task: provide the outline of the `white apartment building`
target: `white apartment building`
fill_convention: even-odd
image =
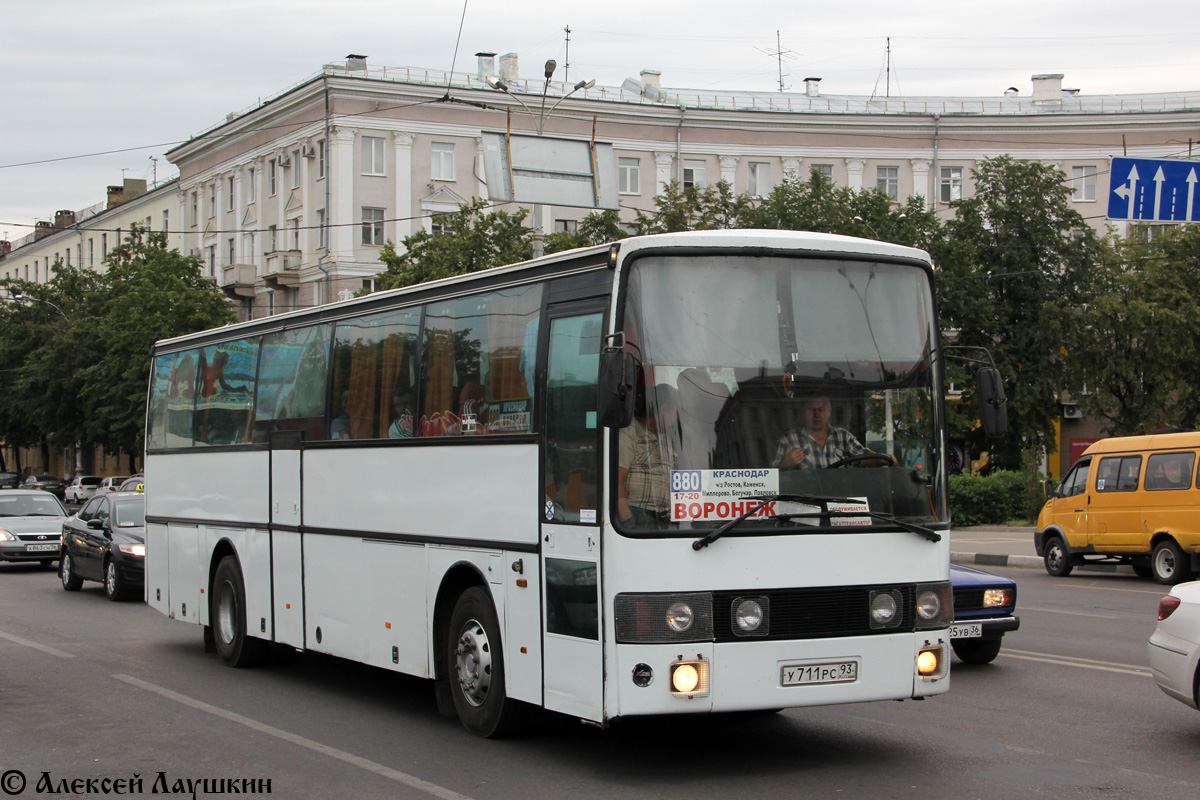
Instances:
[[[104,259],[127,237],[132,226],[137,225],[146,230],[168,232],[168,247],[182,247],[182,237],[173,226],[179,205],[177,181],[172,180],[150,189],[144,180],[126,179],[121,186],[109,186],[107,200],[78,211],[63,210],[55,213],[54,221],[39,222],[33,232],[14,241],[0,243],[0,278],[13,278],[45,283],[53,276],[52,268],[55,263],[103,270]]]
[[[982,159],[1003,154],[1055,164],[1072,187],[1077,208],[1099,231],[1106,227],[1109,158],[1122,155],[1141,158],[1188,158],[1200,140],[1200,92],[1110,95],[1063,88],[1063,75],[1036,75],[1027,89],[1010,88],[989,97],[869,97],[829,94],[811,77],[801,92],[722,92],[664,88],[659,72],[648,70],[616,87],[543,80],[540,64],[534,77],[521,78],[517,56],[481,53],[474,74],[371,66],[361,55],[330,65],[293,87],[223,121],[167,153],[180,172],[179,181],[160,195],[169,205],[171,242],[203,260],[206,272],[239,306],[244,319],[330,302],[367,288],[381,270],[380,249],[422,228],[433,230],[437,217],[478,196],[514,212],[496,169],[495,143],[507,135],[544,138],[550,151],[564,141],[592,147],[596,195],[620,206],[623,219],[654,208],[655,198],[669,181],[702,186],[728,180],[737,192],[763,197],[786,176],[822,170],[839,186],[880,188],[900,202],[919,195],[929,207],[948,217],[950,202],[973,194],[972,171]],[[547,231],[570,229],[592,209],[540,200],[529,220]],[[73,257],[91,263],[86,237],[70,233]],[[45,255],[38,255],[30,276],[43,275]],[[5,273],[22,246],[0,262],[0,276]],[[508,153],[508,179],[520,179]]]

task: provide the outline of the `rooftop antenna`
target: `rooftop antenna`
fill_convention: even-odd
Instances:
[[[886,38],[886,71],[885,94],[885,98],[890,98],[890,59],[891,55],[890,42],[890,36]]]
[[[564,77],[564,82],[569,84],[569,67],[570,69],[569,55],[570,35],[571,31],[568,23],[564,28],[565,34]]]
[[[152,163],[153,186],[156,187],[157,185],[157,158],[153,156],[149,156]]]
[[[796,56],[792,51],[783,49],[781,45],[780,32],[781,31],[777,30],[777,45],[775,50],[771,50],[762,48],[756,48],[769,56],[775,58],[778,64],[778,90],[782,93],[791,87],[785,85],[784,80],[785,74],[782,70],[782,65],[784,58],[791,60],[795,60]]]

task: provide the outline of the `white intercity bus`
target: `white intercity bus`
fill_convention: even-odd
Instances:
[[[162,341],[154,349],[146,438],[147,602],[171,618],[202,626],[206,643],[233,667],[259,663],[275,648],[318,652],[433,680],[440,706],[477,735],[503,735],[534,705],[600,724],[636,715],[761,710],[931,696],[948,689],[951,609],[943,380],[932,267],[924,251],[847,237],[776,231],[713,231],[641,237]],[[843,460],[780,465],[781,442],[802,432],[813,399],[858,450]],[[1003,401],[997,373],[980,371],[984,424],[994,425]]]

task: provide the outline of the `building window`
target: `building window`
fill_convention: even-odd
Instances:
[[[385,175],[384,152],[385,139],[380,137],[374,137],[362,136],[362,173],[369,175]]]
[[[190,223],[193,228],[198,224],[199,205],[198,204],[198,191],[193,191],[191,194]]]
[[[215,217],[217,209],[216,194],[216,180],[209,184],[209,200],[208,207],[210,218]]]
[[[89,237],[88,242],[88,266],[94,266],[94,239]]]
[[[251,167],[247,169],[247,182],[246,195],[248,204],[254,203],[256,201],[255,190],[255,169]]]
[[[318,178],[324,178],[326,174],[326,143],[323,139],[318,141],[316,146],[318,161]]]
[[[107,259],[108,252],[107,241],[107,233],[102,233],[102,259]]]
[[[1077,166],[1072,168],[1073,201],[1096,201],[1096,181],[1097,169],[1093,166]]]
[[[165,233],[169,233],[169,210],[164,209],[162,215],[162,231]]]
[[[144,227],[147,232],[152,231],[152,217],[147,216],[144,221]]]
[[[298,252],[301,250],[300,239],[300,220],[298,217],[290,220],[289,219],[288,226],[291,232],[291,250]]]
[[[291,187],[294,189],[299,188],[300,184],[300,154],[298,150],[296,151],[292,151],[291,157],[291,161],[293,165],[291,169],[292,175],[292,180]]]
[[[620,157],[618,161],[618,189],[620,194],[640,194],[640,158]]]
[[[706,174],[706,162],[702,160],[683,160],[683,179],[682,183],[685,188],[694,187],[699,189],[707,187]]]
[[[235,265],[236,253],[235,239],[231,237],[227,239],[227,265]]]
[[[267,252],[272,253],[276,252],[278,248],[278,234],[276,225],[273,224],[268,226],[267,233]]]
[[[277,160],[273,158],[268,160],[268,182],[269,196],[275,196],[277,193],[277,179],[278,167]]]
[[[941,167],[940,172],[940,181],[939,198],[941,203],[948,203],[962,199],[963,177],[963,167]]]
[[[813,164],[810,169],[810,173],[818,173],[832,182],[833,177],[833,164]]]
[[[326,217],[324,208],[316,211],[318,234],[318,248],[322,249],[326,248]]]
[[[229,211],[233,211],[235,207],[235,200],[234,196],[235,180],[232,175],[227,178],[228,200],[227,209]]]
[[[216,245],[210,245],[208,248],[208,257],[209,277],[215,277],[216,247]]]
[[[382,245],[384,241],[383,227],[384,209],[380,208],[362,207],[362,245]]]
[[[769,183],[769,164],[765,162],[748,162],[748,192],[751,197],[762,197],[769,193],[770,188]]]
[[[877,168],[877,188],[891,199],[898,200],[899,196],[898,176],[899,168],[894,166],[881,166]]]
[[[448,181],[455,181],[454,144],[434,142],[431,146],[431,176],[433,180]]]
[[[556,219],[554,225],[555,232],[559,232],[573,234],[577,233],[578,223],[576,220],[562,219]]]

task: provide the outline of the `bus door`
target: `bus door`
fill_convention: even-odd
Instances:
[[[540,541],[543,596],[544,703],[547,708],[599,722],[603,716],[603,652],[600,626],[601,578],[599,469],[601,440],[596,409],[598,366],[605,307],[595,301],[552,307],[548,315],[544,416],[543,486]]]
[[[301,496],[301,463],[303,434],[299,431],[273,432],[270,436],[270,490],[272,601],[274,616],[274,641],[304,648],[304,630],[301,525],[302,519]]]

